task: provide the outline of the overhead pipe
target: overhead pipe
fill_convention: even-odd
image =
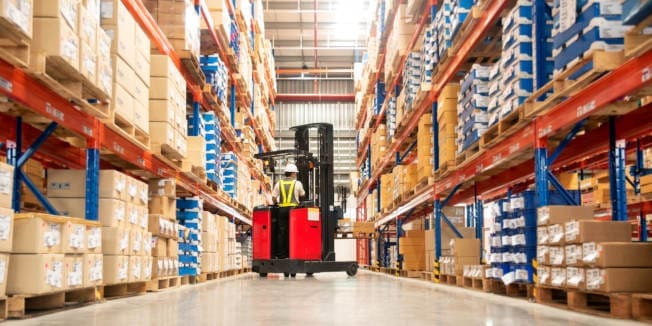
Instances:
[[[317,93],[313,94],[277,94],[275,99],[277,103],[280,102],[355,102],[355,94],[320,94]]]

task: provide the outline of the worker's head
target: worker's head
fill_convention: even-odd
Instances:
[[[288,177],[296,177],[297,172],[298,174],[298,169],[296,165],[292,163],[288,163],[290,164],[287,164],[284,170],[285,176]]]

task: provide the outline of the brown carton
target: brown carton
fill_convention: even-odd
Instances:
[[[537,269],[537,272],[538,280],[537,284],[544,285],[549,285],[551,280],[551,267],[549,266],[539,265]]]
[[[652,268],[652,243],[611,242],[599,243],[584,243],[582,249],[583,261],[587,266],[604,268],[629,267]]]
[[[100,199],[98,208],[99,216],[99,222],[104,226],[123,226],[126,213],[125,209],[125,205],[122,200],[112,199]],[[73,217],[83,218],[85,215],[85,198],[57,198],[49,197],[50,202],[57,208],[62,215]]]
[[[130,229],[130,242],[129,249],[130,247],[129,255],[131,255],[138,256],[143,255],[144,251],[143,235],[143,231],[139,229]]]
[[[480,239],[458,239],[460,238],[451,240],[451,251],[453,256],[458,257],[480,257]]]
[[[17,214],[14,222],[13,253],[62,253],[62,225],[66,219],[45,214],[28,214]]]
[[[14,224],[13,226],[14,216],[14,210],[7,208],[0,208],[0,252],[12,252],[12,239]]]
[[[566,286],[569,288],[575,288],[579,289],[584,290],[586,286],[586,280],[585,269],[580,267],[566,267]]]
[[[148,280],[152,279],[152,271],[154,258],[151,256],[144,256],[143,255],[141,264],[142,266],[142,276],[143,280]]]
[[[81,221],[72,220],[68,220],[63,223],[62,229],[62,247],[63,253],[69,254],[76,253],[85,253],[87,241],[86,236],[86,225]]]
[[[142,257],[140,256],[130,256],[129,259],[129,268],[128,266],[129,271],[128,282],[136,282],[141,281],[143,280],[142,275]]]
[[[596,269],[586,269],[586,289],[590,291],[611,292],[648,292],[652,291],[652,268],[618,268]]]
[[[156,257],[170,256],[168,254],[168,239],[157,236],[153,236],[151,241],[152,245],[152,255]]]
[[[102,228],[100,225],[96,225],[86,224],[86,235],[87,243],[86,248],[88,253],[93,253],[102,254]]]
[[[547,263],[550,265],[555,266],[563,266],[565,263],[565,247],[561,246],[549,246],[548,249],[548,259]]]
[[[7,282],[7,294],[40,294],[49,292],[65,290],[64,258],[64,254],[12,254],[10,260],[8,277]]]
[[[576,244],[567,244],[564,248],[564,260],[566,266],[582,266],[583,264],[582,245]]]
[[[356,233],[362,233],[371,234],[375,232],[374,222],[360,222],[356,221],[354,222],[353,223],[353,232]]]
[[[178,249],[178,242],[179,241],[170,239],[167,244],[167,256],[170,257],[178,257],[179,250]]]
[[[66,170],[48,169],[48,182],[47,189],[48,197],[57,198],[85,198],[86,194],[85,182],[86,174],[86,170]],[[101,170],[99,181],[100,186],[99,193],[100,198],[104,198],[123,199],[126,183],[125,175],[117,171],[111,170]],[[78,217],[83,217],[84,214],[80,214]]]
[[[103,253],[109,255],[124,255],[129,253],[130,247],[130,231],[120,227],[102,227],[102,241]]]
[[[150,214],[156,214],[164,216],[169,220],[176,220],[176,199],[167,197],[158,196],[156,197],[150,197],[149,202],[149,206],[148,204]]]
[[[129,257],[121,255],[104,255],[103,260],[103,274],[104,284],[108,285],[112,284],[116,284],[128,282],[129,276]]]
[[[83,270],[85,266],[84,263],[83,255],[65,255],[64,260],[64,275],[65,287],[69,289],[79,288],[83,287],[83,280],[84,272]]]
[[[94,253],[92,254],[87,254],[83,255],[83,286],[86,287],[94,286],[103,284],[103,255],[100,253]]]
[[[176,198],[176,181],[173,179],[154,179],[149,181],[148,188],[149,193],[150,197],[155,197],[159,196],[163,197]]]
[[[8,275],[8,271],[10,259],[10,254],[0,254],[0,296],[4,297],[6,293],[7,281]]]
[[[631,241],[632,235],[632,225],[628,222],[606,221],[586,221],[573,221],[565,223],[565,237],[566,243],[604,242],[624,242]]]
[[[154,236],[160,236],[168,238],[173,237],[173,238],[177,236],[176,222],[170,221],[165,217],[161,215],[155,214],[151,214],[148,216],[149,220],[148,229],[152,234]]]
[[[5,163],[0,163],[0,208],[11,208],[12,204],[13,192],[13,180],[14,172],[13,166]]]
[[[582,206],[556,206],[546,206],[538,208],[537,213],[537,217],[538,225],[562,224],[574,220],[590,220],[594,218],[593,209],[594,208]]]

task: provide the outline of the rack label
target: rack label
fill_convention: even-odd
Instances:
[[[583,116],[591,112],[596,109],[596,104],[595,100],[580,106],[577,109],[577,113],[576,115],[578,118]]]
[[[61,121],[65,121],[65,116],[63,112],[57,109],[48,102],[46,102],[46,112],[51,115],[55,118]]]
[[[113,150],[118,154],[124,154],[125,150],[124,149],[121,145],[116,142],[113,142]]]
[[[9,81],[3,78],[0,78],[0,86],[8,92],[13,92],[13,84]]]

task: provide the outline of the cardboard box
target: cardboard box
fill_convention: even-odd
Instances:
[[[153,266],[153,257],[149,256],[143,256],[141,261],[142,269],[142,276],[143,280],[151,280],[152,278]]]
[[[27,213],[25,214],[17,214],[15,218],[14,225],[13,246],[12,253],[62,253],[62,226],[66,219],[45,214],[33,214]]]
[[[137,206],[130,203],[125,203],[126,209],[126,227],[129,228],[140,228],[140,219],[139,214],[140,212]]]
[[[14,211],[9,208],[0,208],[0,253],[5,252],[11,252],[12,250],[13,233],[14,223]]]
[[[152,237],[151,233],[146,231],[142,231],[143,233],[143,255],[147,256],[151,256],[152,254]]]
[[[80,53],[80,42],[79,38],[71,27],[67,24],[65,20],[61,18],[33,18],[33,38],[31,44],[31,49],[32,53],[42,53],[49,56],[56,56],[61,57],[74,71],[79,71],[80,61],[79,55]]]
[[[547,264],[554,266],[563,266],[565,262],[565,248],[562,246],[549,246],[548,249],[548,259]]]
[[[55,18],[61,18],[66,22],[67,26],[75,32],[77,32],[80,17],[79,6],[79,0],[58,0],[38,1],[38,0],[34,2],[33,13],[35,17],[44,18],[42,17]]]
[[[125,229],[121,227],[102,227],[102,241],[103,253],[109,255],[127,255],[130,251],[130,231]]]
[[[552,286],[559,287],[564,287],[566,284],[566,268],[562,267],[551,267],[550,270],[550,283],[548,283]]]
[[[581,244],[567,244],[564,248],[564,261],[566,266],[582,266],[583,263],[582,246]]]
[[[11,165],[4,163],[0,163],[0,208],[12,208],[13,190],[13,183],[14,169]]]
[[[100,55],[98,58],[97,73],[97,85],[100,89],[102,91],[108,96],[112,96],[113,92],[113,70],[111,66],[110,58],[104,58]]]
[[[110,56],[112,69],[113,69],[113,77],[112,81],[113,83],[122,87],[124,91],[123,93],[128,94],[133,96],[133,92],[132,88],[135,83],[136,77],[135,73],[128,63],[118,55],[114,54]]]
[[[544,285],[550,285],[551,277],[551,268],[552,267],[548,266],[539,265],[538,269],[537,267],[537,272],[538,280],[537,284]]]
[[[0,296],[4,297],[6,293],[7,282],[8,276],[8,271],[10,259],[10,255],[8,254],[0,254]]]
[[[610,268],[606,269],[586,269],[586,289],[590,291],[611,292],[648,292],[652,291],[652,269],[648,268]]]
[[[130,232],[130,242],[129,249],[130,247],[129,255],[133,255],[138,256],[143,255],[144,251],[143,235],[143,231],[139,229],[131,229]]]
[[[122,23],[118,25],[100,24],[112,41],[111,46],[111,53],[119,55],[129,66],[133,66],[135,58],[135,53],[133,29],[135,23],[129,14],[130,19],[127,19]]]
[[[480,239],[461,239],[451,239],[451,252],[453,256],[458,257],[480,257]]]
[[[149,212],[152,214],[156,214],[164,216],[170,220],[176,220],[176,199],[167,197],[162,197],[156,196],[158,197],[150,197],[149,202]]]
[[[558,224],[551,224],[547,226],[547,243],[553,245],[561,245],[565,244],[565,234],[564,225],[565,224],[562,223]]]
[[[172,125],[167,123],[161,122],[150,122],[149,126],[150,132],[151,143],[160,145],[164,144],[176,149],[176,131]]]
[[[150,82],[149,99],[153,99],[173,101],[176,100],[174,97],[175,96],[179,97],[181,95],[178,95],[180,91],[172,78],[160,77],[151,77]]]
[[[161,197],[176,198],[176,183],[175,179],[154,179],[149,181],[148,185],[148,189],[150,197]]]
[[[585,269],[580,267],[566,267],[566,287],[570,288],[585,289],[586,283],[585,285],[586,278],[585,273]]]
[[[102,226],[112,227],[123,226],[125,225],[126,211],[125,203],[121,200],[113,199],[100,199],[98,208],[99,216],[99,221]],[[85,198],[54,198],[50,197],[48,198],[51,202],[63,215],[82,218],[85,216]]]
[[[177,237],[176,233],[177,231],[176,227],[176,223],[169,220],[165,217],[161,215],[153,214],[148,215],[149,221],[148,229],[152,234],[154,236],[159,236],[167,238],[172,237]]]
[[[103,255],[100,253],[94,253],[92,254],[84,254],[82,257],[84,265],[83,268],[83,286],[86,287],[94,286],[103,284]]]
[[[68,254],[76,253],[81,254],[86,253],[86,246],[87,242],[86,235],[86,225],[81,221],[72,220],[68,219],[70,220],[65,221],[62,227],[62,247],[63,253]]]
[[[180,92],[185,92],[186,88],[186,84],[185,80],[170,58],[166,55],[160,55],[151,55],[150,68],[150,77],[160,77],[167,78],[171,79],[176,88]]]
[[[86,235],[87,243],[86,248],[88,253],[102,253],[102,226],[97,224],[96,226],[94,222],[91,226],[91,224],[86,224]]]
[[[375,232],[374,222],[360,222],[356,221],[354,222],[353,223],[353,232],[356,233],[360,233],[371,234]]]
[[[134,112],[134,101],[133,96],[126,90],[128,89],[115,83],[112,87],[111,108],[117,118],[122,120],[117,121],[126,121],[130,122],[133,120]]]
[[[91,46],[85,42],[80,42],[79,53],[80,62],[79,67],[79,72],[93,85],[98,85],[97,72],[97,67],[98,61],[97,54],[95,48]]]
[[[69,289],[80,288],[84,286],[84,262],[83,255],[65,255],[64,260],[64,275],[65,287]]]
[[[0,17],[2,17],[12,24],[18,26],[23,33],[30,39],[32,38],[32,29],[33,7],[33,0],[24,0],[20,1],[12,0],[0,0]]]
[[[593,207],[577,206],[552,206],[546,206],[538,208],[537,213],[537,217],[538,225],[564,224],[565,223],[574,220],[590,220],[594,218]]]
[[[142,275],[142,257],[140,256],[130,256],[129,259],[129,263],[128,282],[136,282],[141,281],[143,280]]]
[[[48,169],[48,180],[47,191],[48,197],[57,198],[86,198],[86,193],[85,183],[86,174],[86,170],[66,170]],[[99,181],[100,186],[99,197],[106,198],[121,199],[126,186],[125,175],[115,170],[101,170]]]
[[[135,54],[135,58],[133,62],[133,68],[136,75],[139,81],[143,83],[143,85],[148,89],[150,85],[150,64],[149,51],[145,54],[141,53],[137,50]],[[148,96],[149,92],[148,91],[144,93]],[[149,42],[149,37],[148,39],[146,35],[147,42]],[[140,30],[139,26],[136,30]],[[141,44],[136,43],[137,46]]]
[[[178,257],[179,255],[179,249],[178,242],[177,240],[169,239],[167,245],[167,251],[166,253],[168,257]]]
[[[537,247],[537,260],[538,264],[550,264],[549,259],[549,246],[540,245],[538,246]]]
[[[149,121],[158,122],[166,122],[171,125],[176,125],[176,115],[177,109],[175,104],[169,101],[165,100],[149,100]]]
[[[158,257],[169,256],[168,253],[168,240],[165,238],[157,236],[153,236],[151,242],[152,245],[151,248],[152,255]]]
[[[149,86],[144,83],[140,78],[135,78],[133,84],[132,94],[135,101],[144,104],[144,107],[149,104]],[[143,114],[149,115],[149,110]],[[149,121],[148,117],[145,121]]]
[[[632,235],[632,225],[628,222],[606,221],[586,221],[573,221],[565,223],[564,229],[566,243],[602,242],[624,242],[631,241]]]
[[[611,242],[598,243],[593,242],[589,243],[584,243],[582,248],[583,256],[583,261],[587,266],[604,268],[629,267],[652,268],[652,243]]]
[[[129,257],[121,255],[104,255],[103,260],[103,274],[104,284],[107,285],[123,283],[128,282],[129,278]]]
[[[56,291],[65,290],[64,254],[12,254],[10,259],[6,293],[9,294],[41,294]]]

